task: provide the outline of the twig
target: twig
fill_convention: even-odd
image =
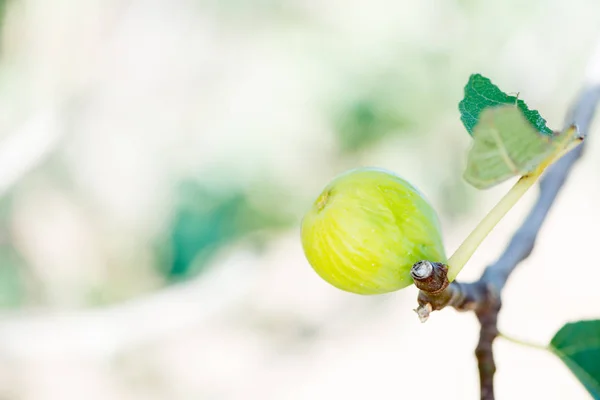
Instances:
[[[445,265],[437,263],[421,262],[414,265],[412,274],[416,285],[420,290],[418,300],[419,306],[416,311],[422,321],[426,320],[430,312],[450,306],[462,311],[474,311],[481,325],[480,338],[475,352],[478,362],[482,400],[494,400],[493,378],[496,370],[492,345],[498,335],[497,320],[501,305],[501,293],[508,279],[519,263],[528,257],[534,248],[537,236],[553,204],[576,162],[582,155],[584,149],[583,144],[568,153],[549,168],[539,185],[540,189],[538,198],[524,222],[515,233],[505,250],[495,263],[488,266],[478,281],[470,283],[462,283],[454,281],[448,284],[447,273],[448,269]],[[566,126],[577,125],[581,137],[587,136],[596,107],[600,99],[600,85],[596,82],[582,91],[566,118]]]

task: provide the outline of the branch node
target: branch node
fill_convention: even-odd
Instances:
[[[432,262],[424,260],[415,263],[411,269],[411,275],[417,288],[430,294],[436,294],[442,292],[449,284],[447,275],[448,271],[448,267],[444,263]]]

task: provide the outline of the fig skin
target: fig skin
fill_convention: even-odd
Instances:
[[[446,257],[441,236],[439,220],[435,211],[419,191],[408,182],[391,172],[377,168],[361,168],[348,171],[334,178],[324,189],[302,221],[301,234],[302,245],[307,260],[320,277],[332,285],[344,291],[365,295],[383,294],[401,289],[413,283],[410,273],[413,264],[422,260],[446,263]]]

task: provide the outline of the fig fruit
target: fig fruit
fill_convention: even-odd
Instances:
[[[391,172],[376,168],[359,168],[344,173],[334,178],[324,189],[302,221],[301,230],[302,245],[307,260],[320,277],[339,289],[349,292],[366,295],[388,293],[408,286],[413,282],[409,272],[414,263],[423,260],[446,263],[446,258],[440,231],[440,225],[436,212],[419,191],[409,183]]]

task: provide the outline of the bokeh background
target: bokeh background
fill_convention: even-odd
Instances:
[[[372,165],[391,169],[418,186],[439,211],[449,254],[512,182],[480,193],[460,179],[470,138],[460,123],[457,105],[469,74],[480,71],[507,92],[516,92],[559,129],[566,110],[583,83],[600,31],[599,1],[370,0],[2,0],[0,6],[0,400],[150,399],[463,399],[478,399],[478,376],[473,351],[479,331],[474,316],[445,309],[421,325],[415,315],[416,289],[368,298],[344,293],[321,281],[305,261],[299,241],[299,220],[323,187],[335,175],[354,166]],[[584,158],[575,169],[541,233],[535,251],[508,284],[499,328],[508,334],[544,345],[566,321],[600,316],[600,271],[597,267],[597,228],[600,224],[600,132],[595,127]],[[546,353],[497,340],[497,398],[587,399],[588,395],[560,362]],[[463,279],[473,279],[498,256],[536,196],[534,188],[490,236],[463,272]],[[567,275],[575,269],[587,277],[575,284]]]

